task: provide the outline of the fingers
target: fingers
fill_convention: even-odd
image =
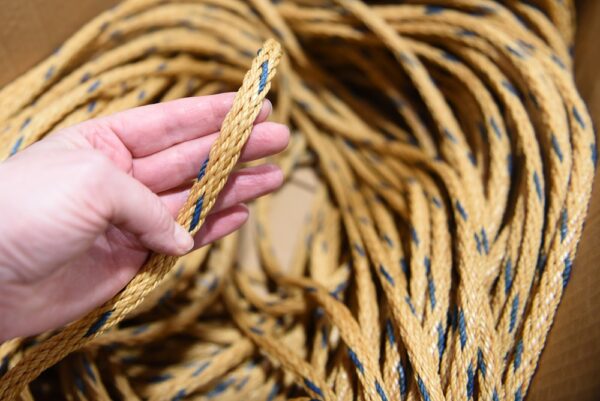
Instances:
[[[131,233],[137,237],[143,246],[157,252],[173,255],[181,255],[189,251],[193,245],[193,240],[190,234],[175,221],[169,210],[163,203],[158,196],[137,180],[119,169],[106,158],[99,156],[94,173],[90,175],[89,191],[91,202],[104,205],[104,212],[106,220],[123,230]]]
[[[245,168],[235,172],[230,176],[213,207],[210,213],[215,213],[240,203],[244,203],[276,190],[283,184],[283,172],[275,165],[266,164],[258,166]],[[176,216],[188,197],[190,187],[187,187],[161,194],[160,198],[172,215]]]
[[[218,134],[214,133],[209,135],[178,144],[149,156],[133,160],[133,176],[157,193],[169,190],[188,183],[197,175],[201,165],[205,161],[211,146]],[[285,149],[289,141],[289,130],[285,125],[269,122],[259,123],[254,127],[252,133],[241,154],[241,161],[249,161],[275,154]]]
[[[128,150],[134,158],[147,156],[179,143],[204,136],[219,130],[225,116],[232,106],[235,93],[225,93],[216,95],[186,98],[158,104],[153,104],[135,108],[102,118],[82,123],[76,127],[77,131],[85,136],[98,134],[97,126],[99,125],[117,137]],[[263,122],[270,113],[272,108],[271,103],[267,99],[255,123]],[[94,143],[96,138],[88,138],[89,143]],[[95,129],[88,129],[91,125]]]
[[[242,204],[238,204],[229,208],[210,215],[207,218],[204,224],[198,233],[194,236],[194,250],[209,243],[217,240],[233,232],[238,229],[247,221],[249,214],[248,207]]]

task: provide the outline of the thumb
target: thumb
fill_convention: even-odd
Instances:
[[[175,221],[167,207],[162,202],[158,196],[136,179],[116,167],[109,162],[104,175],[107,180],[99,189],[108,205],[108,220],[113,224],[123,230],[134,234],[144,246],[154,251],[171,255],[182,255],[190,251],[195,244],[191,234]]]

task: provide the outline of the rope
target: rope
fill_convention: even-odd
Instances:
[[[255,270],[237,256],[240,235],[235,234],[180,259],[154,254],[126,288],[106,304],[65,328],[33,338],[14,339],[0,345],[0,399],[135,400],[285,400],[523,400],[527,391],[569,276],[588,205],[597,153],[591,120],[572,80],[570,50],[574,34],[572,1],[537,1],[437,0],[399,4],[353,0],[176,0],[127,0],[88,23],[51,56],[0,91],[0,159],[4,160],[58,128],[134,106],[186,96],[212,94],[242,86],[177,221],[196,233],[234,166],[272,82],[275,120],[291,125],[294,132],[288,151],[277,157],[289,186],[300,172],[310,171],[316,179],[312,204],[290,264],[285,267],[276,256],[270,216],[274,195],[256,201],[253,227],[260,268]],[[280,57],[279,44],[269,39],[253,59],[264,38],[275,37],[286,51],[274,79]]]

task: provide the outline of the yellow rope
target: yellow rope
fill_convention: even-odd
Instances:
[[[154,254],[123,292],[82,319],[58,331],[29,339],[14,339],[0,345],[0,399],[139,400],[223,399],[282,400],[523,400],[569,276],[587,208],[597,152],[591,120],[572,80],[570,50],[574,34],[572,1],[537,0],[536,7],[521,1],[449,0],[369,3],[357,0],[175,0],[128,0],[92,20],[50,57],[0,91],[0,161],[61,127],[146,103],[231,90],[245,79],[178,221],[196,233],[236,162],[272,80],[276,120],[290,125],[294,132],[290,148],[277,159],[288,179],[306,165],[316,174],[315,200],[290,265],[283,267],[274,253],[270,218],[271,196],[257,200],[255,231],[261,269],[253,270],[237,257],[238,235],[233,235],[180,259]],[[251,64],[264,38],[275,37],[285,48],[276,80],[274,74],[280,59],[279,44],[269,39]]]

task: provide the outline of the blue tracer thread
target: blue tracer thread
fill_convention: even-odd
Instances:
[[[266,60],[262,63],[261,68],[261,73],[259,83],[259,93],[261,93],[264,89],[265,88],[268,76],[268,69],[269,67],[268,60]]]
[[[197,226],[199,222],[202,210],[204,198],[204,194],[198,198],[198,199],[196,203],[192,218],[192,220],[190,224],[190,231],[193,231]]]
[[[568,216],[567,209],[563,207],[563,210],[561,214],[560,231],[561,243],[563,242],[567,235],[568,229],[567,224],[568,226]]]
[[[522,390],[520,386],[516,392],[515,391],[515,396],[514,400],[517,401],[522,401],[523,397],[522,394]]]
[[[417,378],[417,381],[418,387],[423,399],[423,401],[431,401],[431,399],[426,387],[423,381],[419,375]]]
[[[441,323],[442,322],[439,322],[437,327],[438,337],[438,345],[437,343],[438,349],[439,357],[441,361],[441,359],[445,350],[446,344],[446,338],[444,329]]]
[[[267,398],[267,401],[271,401],[274,400],[280,387],[278,383],[274,383],[272,388]]]
[[[304,378],[304,383],[308,389],[309,389],[320,397],[324,397],[324,395],[321,389],[314,383],[308,379]]]
[[[482,253],[482,246],[481,241],[479,237],[478,233],[474,233],[474,240],[475,238],[477,252],[480,254]]]
[[[355,366],[360,372],[362,374],[364,374],[364,367],[358,358],[358,357],[354,351],[350,348],[348,348],[348,354],[351,360]]]
[[[110,310],[106,312],[105,312],[89,327],[87,331],[84,335],[83,337],[88,337],[93,335],[99,331],[104,325],[108,320],[114,311],[115,310]]]
[[[242,390],[249,380],[249,376],[245,376],[236,386],[236,391],[240,391]]]
[[[258,335],[261,335],[261,337],[264,333],[265,332],[261,329],[255,326],[254,326],[250,328],[250,331]]]
[[[514,366],[514,370],[517,370],[520,366],[522,357],[523,349],[523,343],[522,339],[519,339],[516,345],[515,349]]]
[[[409,296],[407,295],[405,298],[405,300],[411,311],[413,315],[416,315],[416,311],[414,305],[413,305],[411,300]]]
[[[429,275],[431,275],[431,259],[427,256],[425,256],[423,262],[426,270],[426,274]]]
[[[390,285],[395,286],[395,283],[393,278],[385,268],[382,264],[379,268],[380,272],[390,284]]]
[[[183,400],[186,395],[186,393],[185,389],[180,389],[172,399],[171,401],[179,401]]]
[[[328,329],[326,325],[324,323],[321,327],[321,346],[322,348],[326,348],[328,344]]]
[[[462,204],[459,200],[456,200],[455,203],[456,208],[459,213],[464,221],[467,221],[468,219],[468,215],[464,208]]]
[[[508,51],[512,54],[519,58],[524,58],[524,56],[520,51],[516,49],[511,46],[507,45],[506,47],[507,51]]]
[[[213,398],[221,394],[227,390],[235,380],[235,379],[231,378],[229,379],[221,382],[215,385],[215,386],[207,395],[208,398]]]
[[[434,309],[436,305],[435,285],[435,284],[432,277],[428,277],[428,286],[429,298],[432,309]]]
[[[86,372],[86,373],[90,379],[94,382],[96,382],[96,377],[93,371],[89,361],[85,356],[82,361],[82,363]]]
[[[488,143],[489,139],[488,138],[488,131],[486,125],[481,121],[479,121],[477,125],[478,125],[478,130],[481,138],[484,143]]]
[[[458,325],[460,341],[461,345],[461,349],[464,349],[467,340],[466,327],[465,317],[462,308],[460,308],[458,312]]]
[[[444,11],[444,7],[432,5],[427,5],[425,8],[425,14],[428,15],[433,15],[442,13]]]
[[[359,253],[360,256],[364,257],[365,255],[365,251],[359,244],[355,243],[354,246],[355,250]]]
[[[515,87],[509,82],[507,81],[503,81],[502,84],[511,94],[517,97],[519,97],[519,93]]]
[[[466,390],[467,398],[469,399],[473,397],[474,389],[474,372],[473,368],[471,364],[470,363],[467,369],[467,379]]]
[[[143,324],[145,325],[141,325],[134,329],[132,333],[135,335],[138,335],[147,331],[150,327],[150,325],[148,324]]]
[[[563,287],[564,289],[567,285],[569,281],[571,273],[572,267],[572,261],[570,255],[566,255],[564,259],[564,268],[562,276],[563,280]]]
[[[472,165],[475,166],[477,165],[477,161],[475,156],[472,152],[468,152],[467,156]]]
[[[90,93],[94,92],[100,85],[100,80],[97,80],[93,82],[92,85],[89,86],[87,92]]]
[[[551,139],[552,147],[559,160],[562,162],[564,157],[557,138],[554,134],[551,136]]]
[[[48,80],[54,75],[55,67],[56,66],[50,66],[46,72],[43,79]]]
[[[444,130],[444,134],[446,138],[447,138],[453,143],[458,143],[458,141],[456,137],[451,133],[449,129],[445,128]]]
[[[172,379],[173,377],[172,375],[168,373],[163,373],[165,374],[161,374],[149,377],[145,382],[150,383],[154,384],[164,382]]]
[[[192,377],[196,377],[200,375],[210,364],[210,361],[208,361],[201,364],[201,365],[196,368],[192,374]]]
[[[375,387],[376,391],[380,397],[381,401],[388,401],[388,399],[383,389],[378,381],[375,381]]]
[[[487,371],[487,367],[484,359],[482,350],[480,349],[478,349],[477,356],[477,362],[478,368],[484,378],[485,378]]]
[[[412,225],[410,229],[411,231],[411,237],[416,246],[419,246],[420,242],[420,240],[418,234],[416,230]]]
[[[9,157],[14,155],[18,152],[21,145],[23,141],[24,137],[22,136],[20,136],[15,142],[9,154]]]
[[[28,127],[32,120],[32,117],[27,117],[23,122],[19,129],[21,131],[22,131]]]
[[[514,299],[512,303],[510,315],[509,332],[510,334],[514,329],[516,324],[519,307],[519,295],[517,294]]]
[[[386,322],[386,331],[388,339],[390,346],[394,346],[396,341],[395,336],[394,329],[392,323],[390,319],[387,319]]]
[[[484,250],[486,254],[489,254],[490,249],[489,248],[489,242],[487,237],[487,233],[484,227],[481,230],[481,240],[483,247]]]
[[[4,375],[8,369],[9,363],[9,358],[8,356],[4,356],[0,365],[0,377]]]
[[[553,53],[551,57],[554,62],[562,69],[566,69],[566,67],[564,63],[562,61],[557,55]]]
[[[398,362],[397,366],[398,376],[398,383],[400,391],[401,396],[405,396],[407,391],[407,380],[405,370],[401,362]]]
[[[505,267],[504,282],[505,280],[505,293],[507,296],[512,286],[512,279],[513,281],[512,272],[512,261],[510,257],[509,257],[506,262]]]
[[[585,129],[586,127],[585,123],[581,115],[575,105],[572,108],[572,112],[575,119],[582,129]]]
[[[543,194],[540,180],[537,171],[534,171],[533,176],[534,183],[537,195],[539,200],[541,201],[543,198]]]
[[[206,159],[201,166],[201,167],[197,176],[197,181],[200,181],[204,176],[206,172],[206,168],[209,161],[209,160],[208,156]]]

